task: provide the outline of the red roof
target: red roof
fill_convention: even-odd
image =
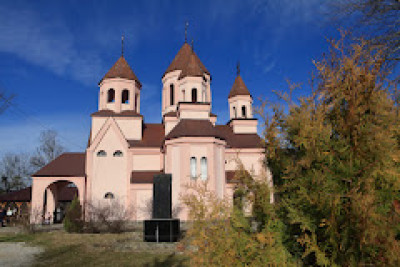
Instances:
[[[258,134],[235,134],[232,129],[233,128],[228,125],[216,125],[215,127],[227,142],[227,146],[231,148],[264,148],[262,140]]]
[[[153,179],[155,175],[161,174],[164,172],[160,171],[133,171],[131,174],[131,183],[153,183]]]
[[[0,202],[30,202],[31,200],[31,194],[32,188],[28,187],[23,189],[16,191],[11,192],[0,195]],[[72,199],[76,196],[77,196],[78,192],[76,187],[64,186],[60,191],[58,196],[58,200],[61,201],[72,201]]]
[[[188,76],[203,76],[205,72],[206,74],[210,75],[209,71],[205,67],[190,45],[185,42],[163,75],[164,76],[169,72],[176,70],[180,70],[182,71],[178,79]]]
[[[200,120],[182,119],[170,132],[165,138],[166,140],[173,139],[181,137],[215,137],[220,139],[224,139],[220,133],[213,125],[210,121],[206,120]]]
[[[164,126],[161,124],[143,124],[143,132],[142,139],[140,140],[128,140],[130,147],[156,147],[160,148],[162,145],[164,140],[165,132]]]
[[[237,76],[229,94],[228,97],[229,98],[239,95],[246,95],[251,96],[251,95],[244,82],[240,75],[237,75]]]
[[[114,112],[116,111],[109,110],[105,109],[107,110],[102,110],[92,113],[91,116],[96,117],[135,117],[143,117],[143,116],[135,111],[129,110],[121,111],[120,113]]]
[[[162,148],[164,141],[181,137],[215,137],[226,141],[229,148],[263,148],[262,139],[256,134],[235,134],[229,125],[219,125],[213,126],[211,122],[207,120],[196,120],[182,119],[171,131],[166,137],[164,133],[165,131],[163,124],[143,124],[143,136],[142,140],[128,140],[130,147],[153,147]]]
[[[85,153],[64,153],[38,171],[31,176],[38,177],[46,177],[50,176],[59,177],[81,177],[85,176],[85,164],[86,158]]]
[[[100,82],[104,80],[104,79],[113,78],[122,78],[136,81],[139,85],[140,86],[142,85],[141,84],[139,80],[127,62],[123,56],[121,56],[108,72],[105,75]]]

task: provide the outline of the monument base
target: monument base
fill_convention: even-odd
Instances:
[[[151,219],[144,221],[144,241],[149,242],[177,242],[180,236],[180,219]]]

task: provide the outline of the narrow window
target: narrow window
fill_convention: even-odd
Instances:
[[[246,118],[246,107],[244,106],[242,106],[242,117]]]
[[[192,102],[195,103],[197,102],[197,90],[198,89],[194,88],[192,90]]]
[[[202,101],[205,102],[206,102],[206,93],[205,89],[203,89],[202,96]]]
[[[233,117],[236,118],[237,118],[237,116],[236,107],[233,107]]]
[[[129,102],[129,91],[126,89],[124,89],[122,93],[122,103],[124,104],[128,104]]]
[[[185,102],[185,90],[182,90],[182,102]]]
[[[196,161],[196,157],[191,157],[190,161],[190,165],[191,177],[192,179],[196,179],[196,171],[197,167],[196,164],[197,166]]]
[[[115,102],[115,90],[111,88],[111,89],[108,90],[108,103]]]
[[[105,151],[103,150],[101,150],[97,152],[97,156],[100,157],[105,157],[107,155]]]
[[[123,152],[119,150],[118,150],[114,152],[113,155],[115,157],[122,157],[123,156]]]
[[[170,86],[170,105],[174,105],[174,86],[172,83]]]
[[[201,164],[201,178],[203,181],[207,180],[208,174],[207,159],[206,157],[202,157],[200,162]]]
[[[110,192],[107,192],[104,197],[106,199],[114,199],[114,194]]]
[[[139,112],[139,106],[138,108],[139,98],[138,100],[139,96],[138,94],[135,94],[135,109],[138,114]]]

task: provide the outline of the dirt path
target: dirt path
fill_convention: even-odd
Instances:
[[[0,266],[8,267],[24,266],[30,266],[33,261],[35,256],[43,251],[43,248],[33,247],[29,246],[23,242],[0,242]]]

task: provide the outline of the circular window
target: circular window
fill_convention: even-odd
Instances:
[[[104,197],[106,199],[114,199],[114,194],[110,192],[107,192]]]

